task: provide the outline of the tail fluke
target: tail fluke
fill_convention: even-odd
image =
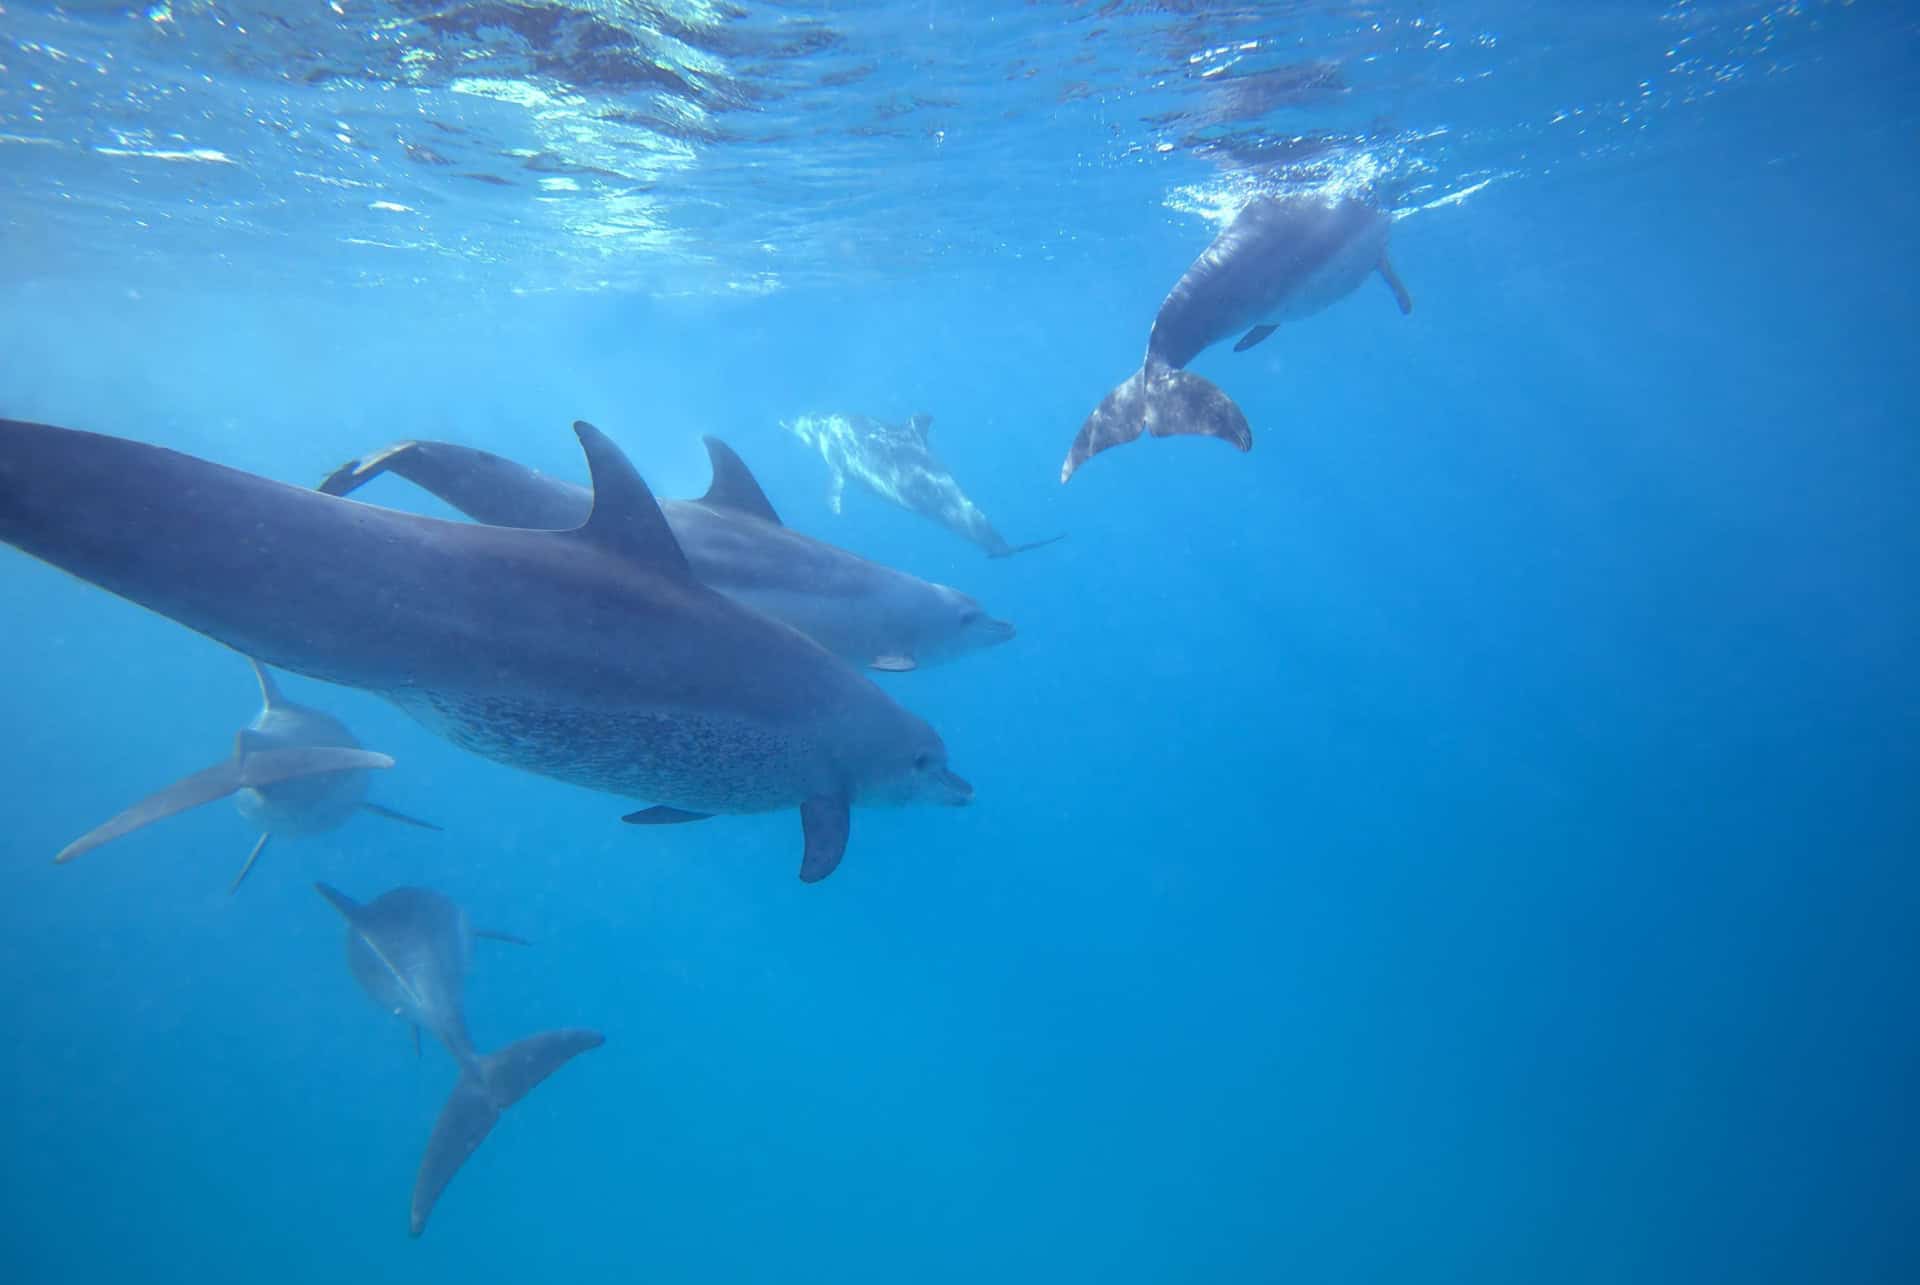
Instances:
[[[395,444],[346,463],[323,480],[316,489],[326,494],[344,497],[386,472],[405,479],[481,524],[534,529],[573,529],[583,523],[591,509],[591,494],[583,487],[566,483],[489,452],[445,442],[411,440]]]
[[[482,1143],[502,1113],[574,1056],[600,1046],[605,1038],[595,1030],[569,1029],[534,1035],[478,1059],[474,1068],[463,1072],[441,1112],[424,1153],[412,1197],[410,1234],[420,1236],[439,1196],[462,1165]]]
[[[311,747],[248,751],[237,747],[235,757],[195,773],[139,802],[66,846],[53,860],[57,863],[66,863],[110,841],[158,821],[231,794],[242,788],[257,788],[306,777],[355,770],[392,768],[394,760],[384,754],[342,747]]]
[[[1143,368],[1108,394],[1082,425],[1063,464],[1060,478],[1064,484],[1082,464],[1101,451],[1136,440],[1145,432],[1155,436],[1198,435],[1219,438],[1244,452],[1251,449],[1252,435],[1247,420],[1236,404],[1211,382],[1190,372],[1151,364]]]

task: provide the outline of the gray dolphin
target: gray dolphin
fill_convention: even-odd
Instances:
[[[1355,290],[1370,273],[1378,271],[1392,291],[1403,314],[1411,312],[1412,300],[1386,257],[1390,218],[1379,210],[1356,199],[1298,195],[1252,199],[1176,282],[1157,312],[1142,368],[1112,391],[1083,423],[1060,470],[1063,484],[1093,455],[1142,436],[1201,435],[1223,439],[1244,452],[1252,447],[1252,432],[1241,409],[1213,383],[1183,368],[1209,346],[1238,333],[1237,353],[1264,341],[1282,322],[1310,316]]]
[[[811,883],[832,873],[845,849],[851,804],[967,803],[972,788],[949,769],[941,737],[863,676],[804,635],[700,585],[646,485],[616,445],[589,424],[575,423],[593,481],[593,512],[576,531],[539,531],[451,522],[401,513],[279,483],[141,442],[0,419],[0,540],[276,667],[376,693],[467,750],[580,786],[660,803],[626,819],[654,824],[799,807],[804,837],[801,878]]]
[[[503,933],[473,929],[465,910],[438,892],[420,887],[396,887],[363,906],[323,882],[314,887],[347,921],[347,962],[355,979],[378,1007],[412,1024],[416,1051],[422,1027],[440,1041],[459,1066],[460,1076],[441,1111],[423,1155],[411,1197],[410,1234],[420,1236],[439,1196],[466,1159],[478,1148],[503,1113],[575,1055],[605,1043],[600,1032],[582,1029],[555,1030],[523,1039],[491,1054],[478,1054],[467,1031],[463,1008],[464,983],[470,963],[472,939],[478,935],[525,945],[522,940]]]
[[[914,415],[901,425],[889,425],[871,417],[835,415],[803,416],[781,426],[821,454],[829,469],[828,507],[839,514],[846,480],[851,477],[873,493],[906,510],[921,515],[985,550],[992,557],[1005,557],[1054,543],[1059,537],[1011,546],[994,528],[982,510],[967,495],[932,449],[929,439],[931,416]]]
[[[1013,638],[1014,626],[989,616],[972,597],[878,564],[785,527],[746,464],[723,441],[705,436],[714,475],[707,493],[696,500],[662,500],[659,504],[698,581],[798,629],[851,663],[894,672],[934,664]],[[343,465],[319,485],[325,494],[348,495],[384,472],[402,476],[475,520],[495,525],[543,529],[572,529],[585,521],[592,504],[592,492],[484,451],[443,442],[413,440],[398,443]]]
[[[262,831],[228,889],[236,892],[274,834],[317,834],[337,828],[359,809],[428,830],[440,827],[366,800],[369,770],[392,767],[390,756],[367,751],[343,724],[326,713],[286,700],[262,665],[249,658],[262,695],[262,710],[237,735],[233,756],[147,797],[69,844],[53,860],[66,863],[108,842],[170,816],[231,794],[238,811]]]

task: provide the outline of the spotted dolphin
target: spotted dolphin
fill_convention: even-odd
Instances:
[[[785,527],[746,464],[723,441],[705,437],[713,471],[709,490],[697,500],[662,500],[660,506],[698,581],[736,600],[792,625],[850,663],[897,672],[932,665],[1013,638],[1014,626],[989,616],[975,600],[960,591],[880,565]],[[567,530],[584,522],[592,504],[591,492],[485,451],[449,443],[412,440],[398,443],[349,462],[320,483],[320,491],[346,496],[384,472],[407,479],[473,519],[494,525]]]
[[[619,448],[590,424],[573,426],[587,456],[595,500],[588,521],[573,531],[539,531],[446,521],[387,510],[250,475],[146,443],[0,419],[0,540],[278,668],[376,693],[462,747],[518,768],[657,804],[626,819],[653,824],[798,807],[803,828],[802,880],[828,876],[846,849],[851,805],[969,802],[972,788],[948,768],[946,748],[935,731],[815,641],[698,583],[650,491]]]
[[[66,863],[108,842],[170,816],[231,794],[239,813],[262,831],[228,888],[236,892],[274,835],[318,834],[336,829],[359,810],[418,827],[437,831],[440,827],[367,800],[369,771],[393,766],[391,757],[365,750],[344,724],[326,713],[287,700],[265,668],[249,658],[262,697],[262,709],[237,735],[233,756],[147,797],[69,844],[53,860]]]
[[[604,1044],[598,1031],[579,1029],[555,1030],[525,1038],[489,1055],[477,1052],[468,1032],[462,1004],[474,937],[488,937],[524,945],[521,939],[499,932],[473,929],[466,911],[437,891],[414,887],[396,888],[363,905],[322,882],[315,889],[345,918],[347,962],[354,977],[376,1006],[412,1024],[416,1050],[422,1028],[434,1036],[458,1064],[460,1075],[441,1112],[424,1151],[411,1197],[410,1235],[420,1236],[440,1195],[465,1161],[481,1144],[504,1112],[574,1056]]]
[[[1350,196],[1329,200],[1317,195],[1255,196],[1187,269],[1159,307],[1141,369],[1111,392],[1082,424],[1060,471],[1063,484],[1093,455],[1142,436],[1201,435],[1223,439],[1244,452],[1252,447],[1252,432],[1242,411],[1222,390],[1184,367],[1211,345],[1239,333],[1236,353],[1263,342],[1281,323],[1310,316],[1350,293],[1376,270],[1391,289],[1402,314],[1411,312],[1412,300],[1387,258],[1388,215]]]
[[[852,478],[874,494],[910,512],[923,516],[985,550],[992,557],[1005,557],[1053,543],[1058,537],[1012,546],[995,529],[981,508],[966,494],[930,445],[931,416],[914,415],[901,425],[891,425],[864,415],[805,415],[781,426],[821,455],[829,470],[828,507],[840,513],[846,479]]]

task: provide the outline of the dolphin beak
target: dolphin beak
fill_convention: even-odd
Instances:
[[[984,623],[983,627],[988,639],[989,645],[997,645],[1013,639],[1017,633],[1016,627],[1010,622],[989,618]]]
[[[939,776],[940,783],[948,793],[948,797],[943,801],[952,806],[964,806],[971,802],[974,792],[970,783],[950,770],[942,769]]]

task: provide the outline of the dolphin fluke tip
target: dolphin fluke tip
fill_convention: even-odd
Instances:
[[[396,460],[417,451],[421,444],[413,439],[393,444],[367,455],[350,460],[323,479],[316,489],[322,493],[339,497],[343,497],[390,469]]]
[[[413,1191],[410,1210],[410,1236],[421,1235],[437,1201],[452,1177],[484,1140],[501,1115],[557,1069],[578,1054],[601,1046],[606,1041],[600,1032],[584,1029],[568,1029],[537,1034],[477,1060],[476,1071],[464,1072],[448,1098],[427,1145]]]
[[[1101,451],[1131,442],[1146,432],[1158,437],[1185,435],[1215,437],[1246,453],[1252,446],[1252,432],[1243,411],[1225,393],[1209,381],[1188,371],[1149,365],[1115,388],[1084,421],[1062,466],[1060,481],[1065,484],[1083,463]]]

